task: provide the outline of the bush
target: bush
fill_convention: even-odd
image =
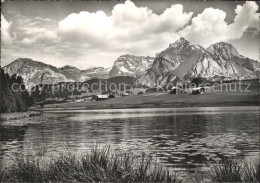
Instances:
[[[165,91],[163,89],[158,87],[159,88],[150,88],[146,90],[146,93],[153,93]]]
[[[142,91],[138,92],[137,95],[140,95],[145,93]]]
[[[111,98],[115,98],[115,95],[113,94],[109,94],[109,96],[107,97]]]
[[[90,100],[94,101],[92,100],[97,100],[97,95],[92,95],[92,99]]]
[[[201,83],[202,85],[203,81],[201,77],[196,77],[198,78],[193,78],[191,82],[192,83],[196,85],[197,88]]]

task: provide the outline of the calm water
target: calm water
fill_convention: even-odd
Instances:
[[[159,161],[165,163],[166,166],[171,167],[179,171],[183,171],[192,173],[196,170],[205,168],[205,163],[227,156],[254,158],[259,156],[259,129],[260,107],[219,107],[215,108],[203,107],[201,108],[189,108],[175,109],[171,108],[159,109],[119,109],[107,110],[75,111],[45,112],[42,116],[20,121],[4,122],[0,122],[0,163],[6,164],[9,156],[14,152],[27,151],[32,148],[36,153],[43,152],[47,156],[58,151],[62,151],[67,147],[75,149],[91,149],[96,143],[101,145],[110,143],[116,148],[123,149],[138,155],[145,152],[153,156]]]

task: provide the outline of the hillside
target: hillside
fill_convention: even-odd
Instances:
[[[8,73],[10,75],[17,74],[23,78],[24,82],[27,86],[31,85],[32,86],[39,83],[46,84],[62,82],[65,82],[72,81],[66,77],[59,69],[53,66],[45,64],[41,62],[35,61],[31,59],[27,58],[19,58],[14,61],[3,68],[7,74]]]

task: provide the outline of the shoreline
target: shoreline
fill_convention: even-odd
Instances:
[[[0,121],[3,121],[16,120],[29,118],[33,117],[42,115],[41,114],[41,112],[39,111],[29,111],[25,112],[21,112],[7,113],[1,113],[0,116]]]
[[[150,108],[168,108],[201,107],[214,107],[237,106],[260,106],[260,100],[259,96],[251,94],[248,95],[227,93],[216,94],[212,93],[206,93],[202,95],[190,95],[184,94],[174,95],[162,93],[161,94],[147,95],[138,95],[126,97],[114,98],[102,101],[86,101],[70,103],[53,104],[47,105],[43,108],[30,108],[31,111],[48,111],[71,110],[86,110],[109,109],[127,109]]]
[[[31,111],[35,111],[42,112],[47,111],[45,112],[52,111],[58,111],[62,110],[66,111],[73,110],[89,110],[116,109],[134,109],[153,108],[185,108],[189,107],[193,108],[200,107],[222,107],[241,106],[253,106],[260,107],[260,103],[258,102],[253,102],[255,103],[249,102],[242,102],[244,103],[238,102],[228,102],[226,103],[207,103],[203,104],[185,103],[175,103],[174,105],[170,104],[163,104],[157,105],[159,104],[150,105],[152,104],[134,105],[130,105],[132,104],[126,105],[98,105],[82,107],[48,107],[41,109],[31,109]]]
[[[174,106],[166,105],[156,106],[158,105],[152,106],[147,105],[139,106],[131,106],[133,105],[125,106],[105,106],[99,107],[101,106],[89,107],[80,107],[62,108],[54,108],[36,109],[32,109],[31,111],[39,112],[58,111],[62,110],[66,111],[81,110],[89,110],[114,109],[142,109],[161,108],[185,108],[189,107],[193,108],[200,107],[222,107],[243,106],[251,106],[260,107],[259,104],[259,103],[254,104],[250,103],[228,103],[223,103],[219,105],[190,105]]]

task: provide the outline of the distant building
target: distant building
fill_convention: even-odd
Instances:
[[[122,95],[123,97],[128,96],[129,96],[129,93],[123,93]]]
[[[193,88],[192,91],[193,96],[194,95],[199,94],[203,94],[205,92],[205,88],[201,87],[196,87],[198,88]]]
[[[183,93],[183,89],[177,86],[176,86],[172,87],[172,88],[170,92],[170,94],[176,94]]]
[[[231,81],[231,78],[229,77],[227,77],[222,80],[226,81]]]
[[[97,95],[96,99],[97,101],[106,100],[108,99],[108,95]]]

